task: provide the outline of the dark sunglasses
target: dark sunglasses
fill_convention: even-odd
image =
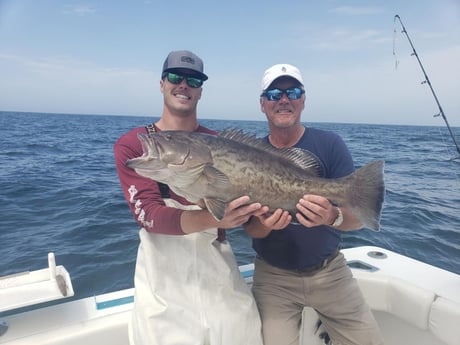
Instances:
[[[185,79],[188,86],[192,88],[197,88],[202,86],[204,81],[196,77],[186,76],[170,72],[168,72],[163,74],[163,78],[167,78],[170,83],[175,84],[179,84]]]
[[[296,100],[301,98],[301,97],[305,92],[306,91],[301,88],[297,87],[291,87],[293,88],[284,89],[280,89],[276,88],[267,90],[262,93],[260,97],[265,97],[270,101],[280,101],[284,93],[290,100]]]

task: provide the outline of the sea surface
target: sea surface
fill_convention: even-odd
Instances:
[[[82,298],[133,286],[133,278],[138,241],[138,228],[123,197],[114,165],[112,146],[118,138],[133,127],[146,125],[156,119],[151,117],[111,116],[0,112],[0,276],[47,267],[47,252],[55,252],[57,265],[64,265],[71,274],[76,298]],[[449,160],[457,154],[446,127],[321,123],[306,123],[306,125],[334,131],[341,135],[351,150],[357,168],[375,159],[385,159],[386,196],[382,216],[380,233],[365,229],[344,234],[342,248],[369,245],[379,246],[460,274],[460,160]],[[250,240],[240,227],[227,232],[239,265],[252,262],[254,254]],[[263,121],[200,120],[201,124],[219,130],[230,127],[240,128],[261,137],[267,134],[267,124]],[[460,139],[460,128],[453,128],[456,137]]]

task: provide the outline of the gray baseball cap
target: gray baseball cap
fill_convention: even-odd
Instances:
[[[163,65],[162,76],[166,72],[171,70],[178,69],[187,69],[191,70],[197,74],[201,80],[207,80],[208,76],[203,73],[204,65],[202,60],[198,56],[191,52],[186,50],[182,50],[180,51],[173,51],[169,53]]]

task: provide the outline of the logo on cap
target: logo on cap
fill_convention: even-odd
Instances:
[[[187,56],[181,56],[181,62],[189,63],[191,64],[195,64],[195,60],[191,57]]]

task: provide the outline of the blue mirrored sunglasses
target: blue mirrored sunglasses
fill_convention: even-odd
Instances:
[[[296,100],[301,98],[301,97],[305,92],[306,91],[301,88],[297,87],[291,87],[293,88],[284,89],[280,89],[276,88],[267,90],[262,93],[260,97],[265,97],[270,101],[280,101],[284,93],[290,100]]]
[[[188,86],[193,88],[197,88],[202,86],[203,82],[203,80],[196,77],[186,76],[180,74],[169,72],[167,72],[163,74],[163,78],[167,78],[170,83],[175,84],[179,84],[185,79]]]

